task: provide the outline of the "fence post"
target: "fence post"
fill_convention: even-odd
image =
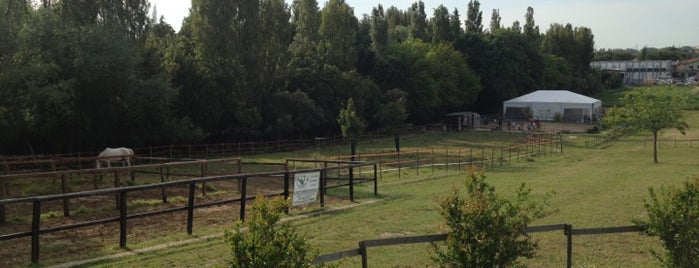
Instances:
[[[563,151],[563,142],[561,134],[559,132],[558,136],[560,145],[560,152],[562,155]]]
[[[325,195],[327,180],[326,182],[327,174],[327,162],[324,162],[324,167],[321,172],[320,175],[320,203],[321,207],[324,207],[325,203]]]
[[[448,166],[449,168],[448,161],[448,148],[445,148],[445,171],[449,172],[448,171]]]
[[[127,210],[126,191],[123,190],[118,192],[119,198],[119,208],[120,216],[119,220],[120,224],[120,248],[123,248],[122,249],[126,248],[127,230]]]
[[[241,197],[240,216],[239,220],[242,222],[246,221],[245,220],[245,216],[246,198],[246,191],[247,177],[243,177],[239,180],[243,181],[241,183],[241,187],[240,191]]]
[[[65,194],[67,191],[67,184],[66,177],[65,173],[62,173],[61,176],[61,190],[62,194]],[[66,217],[70,215],[69,203],[69,199],[68,198],[64,198],[63,201],[63,212]]]
[[[416,154],[416,175],[419,175],[420,161],[420,154],[419,149],[417,149]]]
[[[377,165],[378,164],[374,163],[374,197],[377,197],[378,193],[378,188],[377,171]]]
[[[5,206],[4,204],[0,204],[0,225],[1,225],[6,223],[6,215]],[[0,200],[6,198],[6,183],[4,180],[0,180]]]
[[[494,166],[494,147],[491,147],[491,168],[495,167]]]
[[[354,182],[353,167],[353,163],[354,163],[353,161],[351,165],[350,163],[349,174],[349,187],[350,201],[353,202],[354,202]],[[400,173],[400,170],[399,171]]]
[[[207,176],[207,171],[206,173],[207,166],[205,162],[200,164],[201,173],[201,177],[203,178]],[[205,196],[206,194],[206,182],[202,182],[202,195]]]
[[[565,225],[564,234],[566,235],[567,239],[567,267],[570,268],[572,267],[572,226],[571,224],[567,224]]]
[[[166,187],[164,187],[161,189],[162,199],[163,203],[167,203],[167,194]],[[165,176],[163,171],[163,167],[161,165],[159,169],[160,173],[160,180],[161,182],[165,182]]]
[[[40,219],[41,211],[41,204],[39,200],[35,200],[37,201],[33,201],[32,215],[31,236],[31,262],[36,265],[39,261],[39,257],[40,237],[39,239],[40,231],[40,225],[41,217]]]
[[[188,198],[187,225],[187,232],[190,236],[191,235],[193,230],[193,213],[194,209],[195,191],[195,183],[191,180],[188,186],[189,186]]]
[[[401,162],[400,151],[397,151],[396,154],[397,154],[398,162],[398,177],[400,180],[401,176]]]
[[[368,266],[367,249],[366,249],[364,241],[360,241],[359,244],[359,249],[362,260],[362,268],[367,268]]]
[[[431,151],[431,165],[432,173],[434,173],[434,167],[435,157],[434,148],[432,148]]]
[[[118,170],[115,170],[114,173],[114,186],[115,188],[119,188],[120,186],[120,181],[119,174]],[[116,208],[119,209],[120,207],[121,202],[120,201],[120,197],[119,193],[116,193]]]

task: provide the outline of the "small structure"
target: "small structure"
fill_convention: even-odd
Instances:
[[[601,111],[602,104],[600,100],[589,97],[566,90],[537,90],[537,91],[503,102],[503,112],[505,120],[511,121],[535,119],[550,121],[559,121],[576,122],[581,123],[599,120]]]
[[[455,117],[457,122],[456,123],[456,130],[461,131],[464,129],[472,129],[470,130],[476,129],[480,127],[481,120],[479,114],[474,112],[456,112],[445,115],[448,117]],[[452,125],[453,120],[450,120],[449,125]]]

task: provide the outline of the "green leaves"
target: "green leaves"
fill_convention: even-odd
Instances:
[[[654,144],[657,144],[657,136],[659,131],[666,128],[675,128],[683,134],[688,127],[687,123],[681,120],[682,116],[681,109],[684,107],[683,100],[665,93],[657,91],[639,90],[635,90],[624,95],[624,106],[610,108],[602,123],[607,127],[611,129],[611,135],[614,137],[625,134],[629,131],[634,130],[651,131],[654,136]],[[657,164],[657,148],[654,146],[654,160]]]
[[[699,178],[695,178],[684,183],[684,187],[680,189],[676,188],[661,188],[658,194],[651,187],[649,191],[649,199],[645,200],[644,205],[648,213],[648,220],[640,220],[635,223],[646,228],[646,232],[650,235],[658,237],[663,243],[665,251],[661,253],[653,252],[660,261],[667,267],[699,267]]]
[[[249,217],[243,222],[238,222],[233,229],[225,231],[224,238],[230,247],[233,255],[229,267],[311,267],[314,256],[311,252],[310,246],[305,240],[288,222],[280,223],[281,215],[290,206],[289,201],[279,197],[268,199],[261,195],[257,195]]]
[[[496,194],[494,187],[485,182],[485,175],[475,171],[470,171],[469,176],[465,181],[465,194],[461,193],[458,189],[454,188],[451,194],[442,198],[440,202],[440,212],[446,220],[446,224],[449,229],[446,244],[446,249],[442,250],[434,243],[434,249],[436,253],[434,260],[442,267],[512,267],[518,264],[518,258],[523,257],[529,258],[534,256],[537,244],[524,230],[531,221],[550,214],[543,203],[529,201],[531,190],[523,184],[518,188],[515,200],[508,200]]]
[[[337,121],[341,128],[342,133],[344,137],[354,140],[361,136],[365,128],[365,124],[363,119],[357,115],[356,109],[354,101],[351,97],[347,102],[346,107],[340,111]]]

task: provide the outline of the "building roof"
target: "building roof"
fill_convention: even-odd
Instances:
[[[527,102],[550,103],[574,103],[589,104],[599,102],[601,101],[599,100],[576,93],[566,90],[538,90],[531,93],[515,98],[509,100],[504,103],[517,102]]]

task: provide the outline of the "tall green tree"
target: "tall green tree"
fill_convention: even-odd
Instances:
[[[480,2],[477,0],[470,0],[468,4],[467,14],[467,18],[465,21],[465,32],[473,34],[480,34],[483,32],[482,17],[482,12],[480,9]]]
[[[360,138],[364,131],[365,126],[365,122],[357,113],[357,109],[354,101],[351,97],[347,102],[345,107],[341,109],[337,118],[337,122],[340,126],[343,137],[350,139],[351,143],[351,151],[352,161],[354,161],[354,156],[356,155],[356,151],[357,139]]]
[[[687,123],[682,120],[682,101],[668,94],[639,90],[635,90],[624,95],[624,105],[619,107],[613,107],[608,110],[607,114],[604,118],[604,124],[612,130],[614,135],[620,135],[632,130],[650,131],[653,135],[653,161],[658,164],[657,155],[657,143],[658,133],[665,128],[675,128],[683,134],[688,127]]]
[[[493,32],[494,32],[502,28],[501,19],[501,17],[499,13],[499,9],[493,9],[492,11],[490,23],[490,31]]]
[[[388,23],[385,16],[383,6],[379,4],[378,6],[372,9],[371,22],[371,28],[370,32],[371,40],[371,47],[374,52],[379,56],[388,45],[389,40],[388,29]]]
[[[409,22],[410,37],[414,39],[419,39],[423,41],[429,41],[431,36],[430,37],[429,31],[426,12],[425,11],[424,2],[418,1],[412,4],[407,13]]]
[[[353,70],[357,61],[357,52],[355,47],[358,24],[358,20],[354,15],[353,9],[346,3],[342,0],[329,0],[321,11],[321,23],[319,31],[322,40],[320,45],[321,47],[321,54],[324,58],[324,62],[335,66],[342,71],[346,71]]]
[[[444,5],[440,5],[434,10],[434,14],[430,22],[432,29],[432,33],[431,42],[434,43],[447,42],[451,41],[451,42],[455,41],[451,27],[450,15],[448,9]]]
[[[399,89],[393,89],[388,91],[384,95],[385,103],[383,103],[378,113],[374,114],[375,119],[381,127],[381,129],[389,133],[394,136],[394,142],[397,153],[400,151],[400,133],[405,127],[408,116],[407,105],[407,93]]]

